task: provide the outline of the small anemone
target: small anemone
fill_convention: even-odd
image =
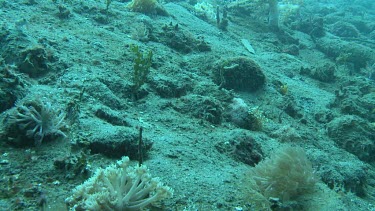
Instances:
[[[24,102],[17,104],[16,112],[11,116],[12,121],[16,123],[20,129],[25,131],[26,136],[35,140],[35,144],[38,146],[41,144],[45,136],[50,135],[57,135],[61,136],[66,137],[66,135],[63,131],[66,125],[65,118],[65,113],[58,109],[55,109],[50,102],[43,102],[39,99],[35,101],[26,103]]]

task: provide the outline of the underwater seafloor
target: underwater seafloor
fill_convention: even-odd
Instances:
[[[152,175],[174,190],[173,196],[146,207],[151,210],[375,210],[375,7],[372,1],[279,1],[279,26],[269,25],[269,4],[265,1],[210,1],[204,2],[168,0],[155,6],[151,3],[150,9],[138,9],[127,1],[63,0],[0,0],[0,7],[0,109],[1,114],[0,147],[0,210],[67,210],[65,199],[72,195],[72,190],[90,177],[97,168],[105,168],[127,155],[136,166],[141,156]],[[140,127],[142,131],[142,157],[139,149]]]

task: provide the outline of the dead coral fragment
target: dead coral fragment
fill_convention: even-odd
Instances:
[[[105,169],[100,168],[96,171],[95,175],[82,184],[76,187],[72,196],[66,199],[67,203],[72,210],[139,210],[152,203],[171,197],[174,191],[169,187],[162,184],[158,178],[152,178],[146,166],[131,167],[130,162],[128,157],[124,157],[115,164],[110,166]]]

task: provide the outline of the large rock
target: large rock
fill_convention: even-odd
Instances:
[[[221,87],[228,89],[233,89],[239,91],[248,91],[252,92],[257,90],[261,88],[265,83],[266,78],[262,71],[260,67],[256,62],[249,58],[245,57],[232,57],[234,58],[229,58],[218,61],[214,66],[213,71],[213,81]]]
[[[345,115],[334,119],[334,120],[327,124],[328,136],[332,138],[340,147],[351,153],[355,155],[360,159],[364,161],[374,161],[375,159],[374,155],[375,151],[375,129],[374,125],[363,119],[357,116],[353,115]]]

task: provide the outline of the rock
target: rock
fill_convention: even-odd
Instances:
[[[253,92],[259,90],[265,84],[266,78],[263,72],[260,67],[256,62],[249,58],[245,57],[233,57],[218,61],[213,70],[213,79],[216,84],[223,88],[229,89],[233,89],[239,91],[246,91]]]
[[[328,136],[332,138],[340,147],[351,153],[355,155],[360,159],[364,161],[369,161],[371,162],[375,160],[374,154],[375,152],[375,126],[372,124],[357,116],[351,115],[345,115],[334,119],[334,120],[327,124]]]
[[[215,145],[216,149],[221,153],[225,154],[239,161],[249,165],[254,166],[261,161],[263,157],[263,153],[261,149],[260,145],[257,141],[255,136],[251,135],[251,133],[238,130],[234,130],[231,134],[229,139],[221,141]]]

